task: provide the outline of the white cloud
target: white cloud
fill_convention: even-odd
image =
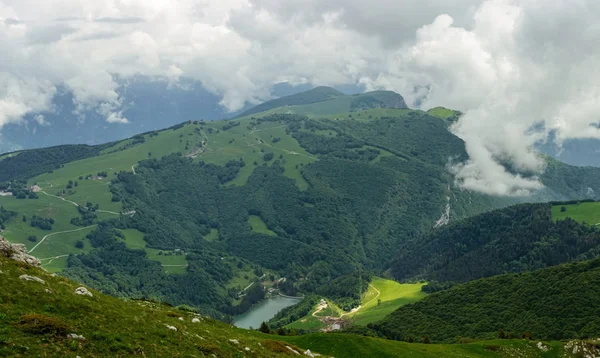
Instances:
[[[521,195],[541,187],[534,175],[543,171],[543,162],[530,148],[537,141],[545,140],[549,132],[555,131],[557,143],[570,138],[600,138],[597,122],[600,115],[600,48],[595,44],[600,35],[597,19],[600,14],[600,3],[594,0],[376,0],[368,2],[361,0],[220,0],[182,0],[174,2],[161,0],[95,1],[73,0],[1,0],[0,5],[0,100],[0,125],[21,121],[25,114],[52,110],[52,99],[58,85],[71,89],[78,112],[94,110],[111,123],[126,123],[116,77],[126,79],[137,74],[162,78],[175,86],[180,77],[190,77],[201,81],[206,88],[222,97],[221,104],[230,110],[271,98],[270,86],[282,79],[295,83],[328,84],[362,83],[368,87],[393,89],[404,95],[409,103],[426,107],[441,105],[462,110],[466,114],[452,130],[466,142],[470,161],[454,167],[458,182],[466,188],[498,195]],[[515,166],[508,171],[500,163],[510,162]],[[514,169],[528,174],[513,175]]]

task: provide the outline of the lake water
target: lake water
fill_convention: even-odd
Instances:
[[[281,310],[292,305],[299,303],[302,299],[275,296],[259,303],[252,307],[250,310],[243,314],[239,315],[234,318],[234,325],[238,327],[247,329],[251,327],[255,329],[259,328],[262,322],[270,320],[273,317]]]

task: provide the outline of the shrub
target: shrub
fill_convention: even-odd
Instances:
[[[57,318],[38,314],[31,314],[29,315],[25,315],[21,317],[18,326],[22,330],[27,333],[41,335],[65,336],[70,329],[66,323]]]

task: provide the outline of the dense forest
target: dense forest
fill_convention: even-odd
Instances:
[[[435,230],[429,234],[414,239],[404,245],[392,265],[392,273],[398,280],[417,279],[463,282],[505,273],[530,271],[575,260],[588,260],[600,256],[600,232],[594,227],[570,219],[554,221],[551,216],[551,204],[521,204],[478,215]]]
[[[597,298],[600,294],[600,258],[596,260],[566,264],[520,274],[508,274],[474,281],[459,285],[447,290],[429,295],[420,302],[401,307],[381,321],[368,326],[380,335],[391,339],[420,342],[426,337],[432,342],[457,342],[464,338],[526,338],[540,340],[554,340],[578,338],[596,338],[600,329],[600,302]]]
[[[0,182],[18,179],[27,179],[43,173],[57,169],[62,165],[69,162],[99,155],[102,150],[113,144],[108,144],[96,146],[80,145],[66,145],[47,148],[40,150],[28,150],[20,152],[0,160]]]
[[[0,229],[4,230],[5,228],[5,224],[8,220],[17,216],[17,213],[13,211],[7,210],[4,207],[0,206]]]

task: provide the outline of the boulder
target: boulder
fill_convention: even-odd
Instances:
[[[83,287],[79,287],[75,290],[75,294],[89,296],[89,297],[93,297],[93,295],[87,288]]]
[[[179,330],[175,327],[170,325],[166,325],[166,327],[170,330],[174,331],[178,331]]]
[[[45,284],[45,281],[37,277],[23,274],[24,275],[19,276],[19,277],[21,280],[38,282],[38,283]]]
[[[197,318],[193,318],[192,321],[192,323],[198,323],[201,321]]]
[[[12,244],[5,239],[4,237],[0,236],[0,256],[9,258],[16,261],[25,263],[31,266],[37,267],[41,267],[41,262],[36,258],[30,255],[29,254],[25,246],[21,244]]]
[[[229,339],[229,343],[230,342],[234,344],[239,344],[239,341],[236,339]]]
[[[78,335],[75,333],[70,333],[68,336],[69,338],[77,340],[86,340],[84,336],[80,335]]]
[[[304,355],[311,357],[315,358],[314,357],[316,356],[309,350],[306,350],[304,353]]]

